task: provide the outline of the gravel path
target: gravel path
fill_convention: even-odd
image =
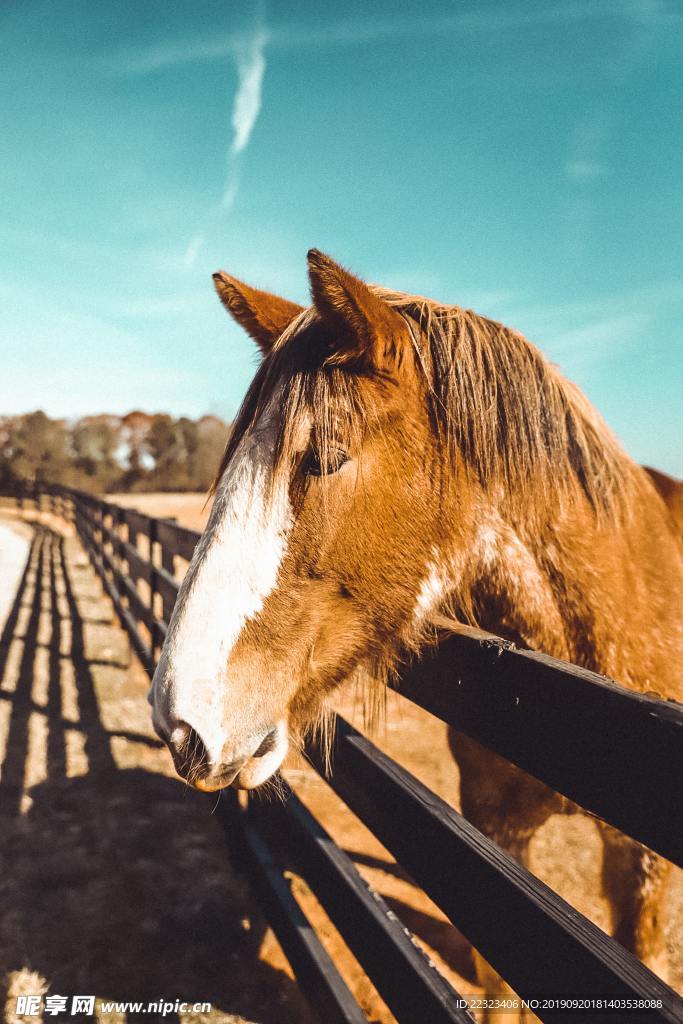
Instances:
[[[95,1015],[77,1018],[95,1024],[126,1024],[163,1019],[160,1014],[105,1010],[106,1002],[177,1000],[212,1003],[211,1012],[173,1012],[163,1017],[164,1024],[310,1024],[312,1019],[243,878],[231,868],[219,823],[207,811],[207,801],[176,779],[169,756],[153,734],[145,695],[148,682],[140,665],[130,657],[128,642],[79,543],[67,525],[44,517],[30,525],[8,518],[0,522],[0,573],[5,621],[0,644],[0,1021],[21,1024],[17,1001],[20,996],[92,994],[97,999]],[[41,1013],[30,1018],[41,1024],[54,1018]]]
[[[311,1024],[311,1018],[277,944],[258,911],[251,892],[229,864],[219,827],[200,794],[183,786],[175,776],[169,756],[152,734],[143,668],[129,656],[128,643],[77,539],[57,520],[44,517],[32,525],[11,518],[0,522],[0,632],[7,617],[0,653],[0,1021],[6,1003],[5,1024],[21,1024],[14,1008],[20,994],[93,993],[99,998],[96,1024],[127,1024],[156,1018],[101,1012],[102,1000],[152,1000],[168,996],[211,1001],[211,1014],[177,1013],[163,1019],[178,1024]],[[293,763],[288,780],[337,842],[350,852],[362,875],[381,892],[445,976],[463,993],[478,995],[469,946],[308,764]],[[609,924],[607,903],[592,896],[599,887],[602,850],[595,824],[590,818],[554,816],[532,840],[531,869],[542,878],[559,859],[567,868],[561,893],[600,924]],[[457,799],[457,773],[447,750],[444,724],[390,693],[386,724],[375,733],[375,742],[447,800]],[[394,1020],[302,880],[292,875],[292,887],[366,1013],[375,1024]],[[674,982],[683,980],[683,873],[677,872],[668,912]],[[339,693],[339,709],[362,729],[362,712],[351,691]]]
[[[0,522],[0,631],[4,625],[10,608],[13,602],[19,582],[28,558],[30,546],[29,540],[16,529]]]

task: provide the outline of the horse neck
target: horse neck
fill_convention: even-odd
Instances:
[[[467,545],[452,533],[450,554],[445,555],[444,564],[452,566],[450,589],[442,608],[525,647],[540,650],[610,676],[637,690],[659,689],[671,696],[683,695],[678,678],[670,678],[679,636],[677,614],[681,591],[681,554],[660,500],[637,470],[626,508],[614,514],[598,514],[580,493],[562,503],[547,502],[545,513],[506,496],[483,500],[474,506]],[[457,551],[468,553],[457,563]]]
[[[558,578],[567,576],[565,566],[557,566],[555,578],[550,575],[547,557],[532,532],[515,525],[519,520],[509,518],[496,509],[491,509],[478,528],[471,580],[471,599],[475,617],[481,627],[505,634],[516,642],[531,647],[541,647],[560,656],[567,656],[566,631],[561,607],[556,594]]]
[[[440,606],[482,628],[511,639],[520,646],[543,650],[556,656],[597,667],[599,660],[593,645],[591,625],[603,600],[602,587],[595,585],[595,550],[591,539],[606,531],[586,502],[578,499],[574,511],[548,503],[531,506],[523,495],[515,496],[500,492],[488,495],[482,493],[472,505],[471,516],[463,531],[463,507],[452,513],[453,533],[444,546],[442,563],[447,597]]]

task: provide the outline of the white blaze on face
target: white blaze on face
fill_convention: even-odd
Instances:
[[[271,403],[253,429],[242,438],[218,487],[211,516],[180,589],[162,654],[152,683],[154,715],[159,724],[168,726],[169,719],[185,721],[200,734],[212,763],[241,754],[240,742],[248,742],[251,723],[231,721],[231,708],[239,703],[231,692],[228,664],[231,652],[246,622],[257,615],[275,585],[285,549],[291,518],[287,479],[273,487],[276,403]]]

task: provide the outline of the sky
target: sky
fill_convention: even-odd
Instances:
[[[114,4],[61,0],[8,0],[0,6],[1,129],[0,194],[0,415],[40,409],[64,417],[139,409],[232,417],[257,365],[256,348],[220,308],[210,277],[218,268],[304,304],[307,300],[306,251],[321,248],[367,280],[473,308],[520,330],[587,392],[634,458],[683,476],[681,326],[683,307],[680,104],[683,9],[676,0],[441,0],[360,2],[213,0],[119,0]]]

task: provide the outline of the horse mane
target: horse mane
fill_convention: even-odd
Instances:
[[[417,360],[426,381],[433,421],[448,450],[460,457],[465,468],[486,488],[492,486],[506,494],[523,491],[529,499],[531,488],[542,505],[579,485],[596,513],[616,513],[624,498],[633,465],[603,419],[577,386],[567,380],[542,352],[517,331],[473,311],[373,285],[374,291],[418,328],[412,332]]]
[[[533,500],[539,509],[580,490],[598,515],[614,516],[624,504],[634,466],[590,401],[519,332],[469,310],[373,285],[372,290],[406,319],[411,331],[417,366],[424,378],[434,432],[449,461],[458,461],[480,485],[503,496],[523,493],[528,508]],[[214,488],[245,431],[270,401],[277,382],[286,374],[288,387],[282,396],[283,412],[277,455],[278,461],[292,458],[292,438],[304,417],[315,424],[318,445],[324,448],[344,416],[347,430],[357,432],[367,416],[355,373],[325,364],[325,346],[315,341],[323,327],[313,307],[296,317],[262,362],[235,421]]]

